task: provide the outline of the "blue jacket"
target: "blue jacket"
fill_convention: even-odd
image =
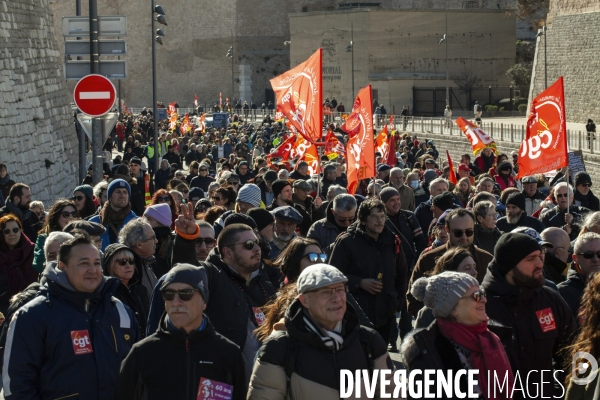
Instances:
[[[20,309],[11,320],[7,336],[3,374],[4,395],[6,399],[40,399],[75,398],[88,400],[99,399],[112,399],[121,362],[139,338],[139,326],[131,310],[113,296],[119,284],[118,279],[110,277],[104,279],[94,293],[76,292],[70,284],[65,273],[57,268],[54,262],[49,264],[43,274],[47,281],[47,286],[43,286],[38,296]]]
[[[105,225],[100,221],[100,215],[96,215],[89,219],[90,222],[95,222],[103,225],[106,229],[105,234],[101,235],[102,241],[102,252],[104,252],[107,246],[114,243],[117,243],[117,240],[111,241],[110,229],[112,228]],[[125,218],[121,225],[118,229],[119,232],[123,227],[126,224],[130,221],[139,217],[132,211],[130,211],[129,215]]]

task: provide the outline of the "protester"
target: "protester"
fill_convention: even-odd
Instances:
[[[547,227],[558,227],[564,229],[569,235],[572,241],[579,235],[581,223],[590,210],[584,207],[574,205],[574,196],[572,186],[564,182],[559,182],[554,188],[554,195],[556,199],[557,206],[542,213],[541,218],[542,223]]]
[[[546,198],[538,189],[538,180],[536,176],[525,176],[521,181],[523,188],[522,192],[525,197],[525,210],[527,216],[531,216],[540,208],[541,204]]]
[[[473,212],[475,216],[476,220],[473,243],[478,247],[492,254],[496,244],[502,233],[496,226],[496,218],[495,205],[489,201],[485,200],[477,203],[473,208]]]
[[[31,242],[35,243],[37,239],[37,233],[40,228],[40,221],[37,215],[29,209],[29,205],[31,202],[31,190],[27,185],[20,183],[15,183],[11,188],[7,198],[5,196],[5,203],[4,207],[0,208],[0,217],[9,214],[15,215],[21,222],[23,233],[28,236]]]
[[[93,189],[90,185],[83,185],[76,187],[73,191],[73,195],[72,199],[77,209],[80,218],[84,219],[88,218],[96,213],[97,206],[94,202],[94,198]]]
[[[536,218],[531,217],[526,214],[525,194],[516,191],[510,194],[505,202],[506,208],[506,216],[500,218],[496,221],[496,225],[499,230],[506,233],[510,232],[519,227],[529,227],[540,233],[545,229],[545,224]]]
[[[592,181],[590,175],[584,171],[580,171],[575,175],[574,180],[575,191],[574,196],[574,205],[584,207],[592,211],[600,211],[600,200],[595,196],[591,190],[592,185]]]
[[[308,232],[307,237],[317,241],[326,254],[330,255],[336,238],[342,233],[346,231],[350,224],[354,222],[356,218],[357,203],[354,196],[347,194],[339,194],[327,206],[326,217],[313,223]]]
[[[552,227],[544,229],[540,236],[542,240],[545,244],[546,250],[543,269],[546,278],[558,285],[564,281],[568,267],[567,263],[570,257],[570,239],[568,235],[563,229]]]
[[[8,171],[7,164],[0,162],[0,193],[2,197],[5,201],[10,198],[9,194],[12,187],[16,182],[10,178]]]

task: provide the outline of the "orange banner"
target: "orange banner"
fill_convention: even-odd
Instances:
[[[324,154],[330,159],[336,158],[337,156],[345,157],[346,153],[346,150],[342,143],[340,142],[333,132],[333,131],[329,130],[326,137],[325,143],[326,141]]]
[[[184,134],[191,130],[190,120],[189,119],[189,115],[186,113],[179,129],[182,134]]]
[[[176,103],[175,102],[171,102],[168,106],[167,110],[167,114],[170,115],[175,112],[176,112],[176,108],[175,107]]]
[[[348,141],[346,146],[347,162],[348,193],[354,194],[358,186],[359,180],[370,178],[375,176],[375,159],[374,152],[372,100],[371,84],[359,91],[350,115],[341,129],[353,136]]]
[[[198,106],[198,98],[197,94],[194,94],[194,104],[197,108]]]
[[[270,163],[271,158],[281,158],[281,161],[286,161],[290,159],[290,154],[294,148],[294,144],[296,140],[296,136],[292,135],[283,142],[269,154],[266,157],[268,162]]]
[[[458,181],[454,167],[454,165],[448,150],[446,150],[447,156],[448,161],[450,170],[449,181],[453,183],[455,185],[457,185]]]
[[[319,160],[318,151],[316,145],[307,140],[301,135],[297,135],[296,141],[290,155],[292,159],[297,157],[298,158],[297,162],[304,161],[308,163],[309,167],[309,175],[317,174],[320,172],[319,165]]]
[[[566,114],[565,110],[563,77],[561,76],[556,82],[533,99],[527,125],[525,138],[521,145],[518,156],[519,171],[517,177],[519,179],[525,176],[533,175],[568,166],[568,148],[566,124]]]
[[[177,112],[172,112],[169,118],[169,129],[170,131],[174,131],[176,129],[177,121],[178,117]]]
[[[307,60],[294,68],[270,80],[272,86],[276,96],[277,111],[281,112],[303,137],[313,143],[322,141],[322,49],[320,48]]]
[[[388,130],[388,126],[384,125],[383,129],[379,133],[375,141],[375,151],[381,152],[381,157],[383,162],[387,161],[390,151],[389,141],[388,139],[389,135]]]
[[[496,155],[498,154],[495,141],[485,132],[481,128],[467,120],[461,117],[458,117],[455,122],[460,128],[470,142],[472,146],[473,155],[478,156],[481,151],[485,148],[491,148]]]

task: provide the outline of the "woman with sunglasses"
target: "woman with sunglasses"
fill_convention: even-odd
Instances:
[[[474,391],[482,398],[487,398],[488,389],[497,389],[495,399],[512,399],[509,392],[512,388],[514,379],[512,366],[501,339],[488,328],[488,319],[485,307],[487,300],[475,277],[461,272],[447,271],[434,276],[419,278],[411,288],[412,295],[432,310],[435,320],[426,328],[415,331],[403,340],[400,354],[407,371],[432,369],[453,372],[452,377],[460,370],[478,369],[479,374],[474,376],[477,381]],[[503,381],[506,376],[508,384],[502,389],[487,379],[495,373]],[[460,379],[460,390],[469,387],[465,373]],[[500,329],[507,333],[508,347],[512,347],[510,331],[505,328]],[[437,392],[436,383],[428,389],[433,393]]]
[[[577,206],[585,207],[593,211],[600,211],[600,200],[593,193],[591,189],[592,185],[592,181],[590,175],[584,171],[580,171],[575,175],[574,180],[575,191],[574,196],[574,204]]]
[[[135,266],[135,259],[132,251],[126,246],[119,243],[108,245],[104,251],[103,272],[105,276],[111,276],[119,279],[121,283],[114,294],[116,298],[128,306],[133,311],[137,318],[140,328],[140,333],[145,337],[147,317],[149,313],[150,304],[146,288],[143,286],[141,277]]]
[[[0,218],[0,312],[6,315],[10,299],[16,294],[23,290],[29,285],[37,280],[37,274],[31,267],[34,255],[34,248],[33,244],[25,234],[23,234],[21,221],[13,214],[8,214]]]
[[[82,185],[74,188],[72,199],[76,207],[79,214],[80,218],[85,219],[95,214],[97,209],[97,206],[94,201],[93,188],[89,185]]]
[[[180,183],[176,185],[174,189],[181,193],[183,198],[183,202],[187,203],[187,201],[189,197],[189,193],[190,189],[188,185],[185,183]]]
[[[174,223],[178,216],[178,211],[176,207],[176,203],[174,198],[171,193],[164,189],[161,189],[156,191],[151,201],[151,205],[163,204],[163,203],[168,205],[171,211],[171,224],[168,226],[172,229],[174,229]]]
[[[38,234],[34,252],[35,254],[32,267],[35,271],[40,273],[43,272],[45,262],[44,245],[49,233],[56,231],[62,231],[69,222],[80,219],[75,203],[71,200],[65,199],[60,199],[49,208],[49,210],[42,227]]]
[[[235,207],[236,193],[232,188],[219,187],[214,193],[211,197],[210,200],[213,206],[220,206],[225,207],[229,210],[233,210]]]

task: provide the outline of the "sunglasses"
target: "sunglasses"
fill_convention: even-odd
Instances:
[[[304,257],[308,257],[309,261],[313,263],[316,263],[320,261],[322,263],[326,263],[328,258],[329,257],[325,254],[321,253],[322,254],[316,253],[308,253],[303,256]]]
[[[230,247],[241,244],[242,245],[243,245],[246,250],[252,250],[256,244],[256,246],[259,246],[259,243],[260,242],[252,240],[246,240],[248,241],[237,243],[235,243],[225,247]]]
[[[125,266],[126,264],[133,265],[134,265],[134,260],[130,258],[121,258],[115,260],[116,263],[121,266]]]
[[[457,230],[451,230],[451,231],[455,237],[459,238],[463,236],[464,233],[467,236],[465,237],[470,237],[474,235],[474,231],[473,229],[461,230],[455,229]]]
[[[195,241],[196,246],[201,246],[204,242],[208,248],[215,245],[216,240],[212,238],[197,238]]]
[[[9,228],[7,228],[3,230],[3,233],[7,235],[11,233],[11,229]],[[12,233],[18,233],[20,230],[20,228],[16,227],[14,228],[12,228]]]
[[[556,197],[559,198],[567,198],[567,194],[557,194]]]
[[[582,257],[589,260],[593,259],[594,256],[598,257],[600,260],[600,251],[596,252],[591,251],[587,251],[583,253],[577,253],[577,255],[584,256]],[[6,231],[5,232],[6,234]]]
[[[195,291],[198,291],[198,289],[190,289],[174,290],[166,289],[161,291],[162,296],[164,300],[168,301],[172,301],[175,297],[175,295],[178,295],[181,300],[184,301],[189,301],[191,300],[193,296]]]
[[[223,198],[215,196],[214,196],[212,197],[211,198],[211,199],[217,201],[221,201]]]
[[[66,211],[62,211],[61,214],[64,218],[68,218],[70,217],[74,218],[78,218],[78,212],[76,211],[70,212]]]
[[[72,200],[80,201],[84,200],[85,196],[74,196],[73,195]]]
[[[234,186],[238,186],[239,184],[240,183],[236,181],[234,182],[227,182],[231,185]]]
[[[164,197],[157,197],[157,201],[160,202],[169,202],[171,201],[170,197],[166,196]]]
[[[471,294],[472,295],[461,297],[463,298],[467,298],[472,297],[477,303],[481,302],[482,298],[485,298],[486,296],[484,291],[483,290],[479,290]]]
[[[584,183],[582,184],[580,185],[587,188],[588,187],[592,187],[592,184],[590,183]]]

